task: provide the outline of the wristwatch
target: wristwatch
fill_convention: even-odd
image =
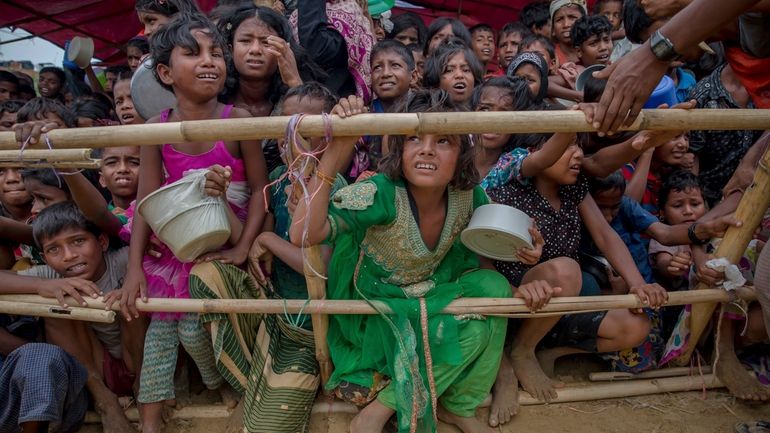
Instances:
[[[688,230],[688,237],[693,245],[703,245],[707,244],[710,240],[711,239],[699,239],[696,234],[695,232],[696,228],[698,225],[698,223],[694,223],[692,224],[691,224]]]
[[[665,62],[669,62],[674,60],[678,60],[681,56],[674,48],[673,43],[658,30],[650,38],[650,48],[657,59]]]

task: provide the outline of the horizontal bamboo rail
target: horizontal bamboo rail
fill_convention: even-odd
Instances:
[[[100,168],[100,160],[84,160],[82,161],[18,161],[14,162],[8,161],[0,161],[0,168],[15,168],[28,169],[43,168],[66,169],[96,169]]]
[[[147,312],[233,313],[243,314],[250,313],[277,314],[377,314],[374,308],[365,301],[353,300],[284,300],[262,299],[219,299],[215,300],[150,298],[147,303],[137,300],[137,310]],[[446,314],[478,314],[494,316],[519,317],[542,317],[546,315],[561,315],[579,312],[640,308],[644,307],[637,295],[615,295],[611,296],[595,296],[555,298],[535,314],[527,308],[523,300],[515,298],[464,298],[453,301],[442,311]],[[672,292],[666,305],[682,305],[707,302],[730,302],[730,294],[720,288],[694,291]],[[37,303],[51,305],[59,303],[56,299],[42,297],[35,295],[0,295],[0,302],[14,302]],[[101,299],[84,298],[88,308],[104,309],[105,305]],[[738,296],[743,299],[752,300],[756,298],[751,288],[745,287],[738,290]],[[381,302],[373,301],[383,312],[389,312],[388,308]],[[117,305],[113,305],[113,310],[118,310]]]
[[[363,114],[344,119],[333,116],[332,129],[335,136],[432,134],[568,132],[589,132],[595,130],[585,120],[584,113],[574,110],[553,111],[418,113]],[[211,142],[219,140],[241,140],[284,137],[290,116],[208,120],[53,130],[47,134],[51,145],[56,149],[89,147],[93,148],[191,142]],[[702,109],[696,110],[657,109],[642,111],[634,123],[624,130],[748,130],[770,129],[770,110],[758,109]],[[326,131],[322,115],[305,116],[297,131],[305,137],[324,136]],[[13,132],[0,132],[0,150],[16,150],[19,146]],[[37,143],[36,148],[42,148],[45,144]]]
[[[73,307],[65,308],[58,305],[50,305],[32,302],[24,302],[4,300],[0,300],[0,314],[20,315],[44,317],[105,323],[113,323],[116,313],[112,311],[97,310],[92,308]]]
[[[22,151],[18,150],[4,150],[0,151],[0,161],[4,161],[12,162],[21,161],[37,162],[46,161],[51,162],[55,161],[60,162],[75,162],[91,159],[91,149],[79,148],[81,149],[26,149]]]

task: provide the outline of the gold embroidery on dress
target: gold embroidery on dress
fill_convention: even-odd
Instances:
[[[332,197],[332,203],[337,209],[364,210],[373,204],[375,195],[377,191],[377,187],[375,183],[371,182],[360,182],[345,187],[336,192]]]
[[[455,320],[459,321],[478,320],[485,321],[486,317],[480,314],[471,313],[468,313],[464,314],[459,314],[454,316]]]
[[[412,298],[421,298],[432,289],[435,287],[435,282],[431,280],[427,280],[418,283],[412,284],[402,287],[402,290],[407,297]]]
[[[396,217],[392,224],[369,227],[361,244],[362,251],[386,271],[390,272],[389,276],[383,279],[385,283],[403,286],[426,281],[434,272],[449,250],[462,229],[467,226],[473,211],[473,190],[462,191],[449,187],[446,219],[437,247],[432,251],[425,245],[416,222],[411,211],[407,192],[404,187],[397,186],[395,195]]]

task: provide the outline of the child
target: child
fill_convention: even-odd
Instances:
[[[144,58],[149,52],[149,45],[146,37],[140,36],[135,36],[126,43],[125,51],[126,53],[126,61],[130,69],[131,74],[133,74],[139,66]]]
[[[487,72],[487,66],[494,56],[495,52],[495,33],[491,26],[481,23],[469,29],[471,36],[471,47],[481,64],[483,71]]]
[[[169,22],[178,13],[186,14],[200,12],[196,3],[192,0],[136,0],[135,7],[139,21],[144,27],[144,37],[149,38]]]
[[[473,93],[474,87],[482,82],[482,71],[481,66],[470,48],[461,44],[454,39],[450,39],[447,43],[440,46],[431,56],[427,58],[423,80],[424,88],[439,88],[447,92],[456,104],[468,104]]]
[[[130,85],[131,78],[122,76],[115,84],[113,92],[114,95],[115,113],[122,125],[138,124],[143,124],[145,121],[138,113],[135,108],[133,102]]]
[[[371,59],[372,79],[372,90],[376,97],[371,106],[371,111],[376,113],[391,112],[404,96],[408,93],[412,83],[417,78],[416,65],[409,49],[398,41],[386,40],[375,45],[372,51]]]
[[[571,39],[571,30],[575,22],[579,19],[587,15],[585,0],[552,0],[549,9],[552,26],[552,39],[556,48],[556,53],[559,65],[563,65],[570,62],[574,63],[578,63],[580,59],[577,54]]]
[[[572,27],[570,37],[581,65],[586,67],[598,64],[605,65],[609,65],[610,57],[613,48],[611,39],[612,25],[604,16],[597,16],[585,16],[577,20]]]
[[[81,96],[74,100],[69,107],[76,114],[76,125],[80,128],[84,127],[107,126],[116,123],[112,117],[112,111],[111,102],[108,97],[104,100],[94,96]]]
[[[426,41],[423,52],[426,59],[432,56],[435,49],[444,41],[452,37],[458,38],[467,47],[471,47],[471,36],[464,24],[459,19],[444,17],[439,17],[432,21],[428,28]]]
[[[536,150],[528,156],[522,154],[513,163],[515,178],[505,185],[489,190],[490,198],[496,202],[517,207],[534,219],[545,240],[542,257],[535,266],[518,263],[495,262],[495,267],[506,276],[513,286],[542,279],[544,284],[534,291],[521,287],[515,292],[515,296],[523,298],[534,312],[547,303],[552,296],[577,296],[581,287],[580,269],[577,260],[581,221],[588,231],[613,266],[629,284],[631,293],[637,294],[648,306],[657,307],[666,300],[666,292],[659,286],[646,284],[636,268],[632,258],[622,241],[605,220],[592,198],[588,195],[587,180],[579,174],[583,155],[579,144],[574,140],[563,154],[556,153],[558,160],[548,168],[539,165],[532,171],[525,170],[528,157],[553,158],[551,154],[538,155],[546,143],[545,136],[532,136]],[[593,352],[611,352],[639,345],[648,336],[650,324],[646,316],[633,315],[627,310],[612,310],[598,313],[579,314],[558,318],[527,319],[521,325],[513,340],[511,359],[514,372],[525,390],[540,400],[549,401],[557,396],[554,385],[541,368],[535,356],[535,348],[557,323],[562,323],[553,333],[563,340],[553,342],[553,346],[570,346]],[[579,329],[580,337],[575,339],[575,334]]]
[[[310,412],[320,384],[319,369],[315,356],[312,323],[308,315],[237,315],[237,319],[229,320],[220,314],[201,315],[201,320],[212,328],[211,339],[221,356],[217,357],[218,366],[231,385],[244,395],[244,426],[247,431],[268,431],[278,433],[291,433],[304,431],[309,422]],[[292,180],[287,174],[287,166],[293,162],[288,160],[271,174],[270,209],[274,217],[274,228],[260,233],[249,254],[249,268],[260,286],[255,286],[251,275],[231,265],[223,265],[215,262],[196,265],[191,272],[190,290],[192,297],[205,299],[234,298],[308,299],[308,295],[304,273],[302,251],[288,240],[294,204]],[[320,114],[330,112],[336,102],[336,97],[318,83],[309,82],[289,90],[280,104],[281,111],[278,115]],[[264,338],[245,338],[246,350],[240,345],[230,345],[225,343],[257,334],[265,335]],[[289,361],[299,367],[289,372],[271,368]],[[321,151],[323,143],[319,136],[309,140],[311,150]],[[289,153],[285,146],[294,145],[293,139],[286,139],[280,146],[288,158]],[[333,191],[345,186],[344,179],[338,174]],[[328,247],[323,247],[326,261],[330,255]],[[287,409],[278,409],[288,401],[293,402]],[[269,354],[272,364],[264,357],[259,354]]]
[[[113,95],[113,88],[115,83],[119,78],[122,74],[127,74],[131,71],[128,65],[117,65],[108,67],[105,71],[105,75],[104,92],[111,96]]]
[[[500,75],[504,75],[513,58],[519,53],[521,41],[530,34],[526,27],[520,22],[513,22],[505,25],[501,30],[498,37],[497,50],[497,58]]]
[[[66,201],[50,205],[39,214],[33,223],[33,237],[45,260],[46,266],[36,266],[17,274],[2,270],[3,293],[28,293],[56,299],[65,307],[65,296],[72,296],[77,304],[85,305],[84,297],[96,297],[102,294],[108,295],[108,300],[119,285],[126,271],[127,249],[108,250],[108,240],[96,225],[87,220],[74,203]],[[135,371],[132,367],[135,359],[141,358],[141,330],[135,325],[125,321],[109,324],[90,324],[86,322],[46,318],[45,322],[48,341],[63,348],[83,365],[88,373],[86,386],[94,400],[94,406],[101,416],[105,431],[132,431],[131,427],[115,395],[131,395]]]
[[[419,15],[409,12],[404,12],[392,18],[393,28],[388,34],[388,38],[396,40],[408,46],[414,44],[420,46],[420,52],[422,52],[422,47],[425,45],[427,29],[423,21]]]
[[[530,2],[522,8],[519,18],[524,25],[526,27],[534,34],[550,39],[552,35],[551,28],[551,17],[549,11],[549,5],[545,2]]]
[[[0,102],[0,132],[7,131],[11,131],[14,124],[16,124],[17,114],[20,108],[24,105],[24,101],[18,100],[10,100],[6,101]]]
[[[249,249],[264,221],[263,190],[266,183],[265,164],[259,144],[253,141],[233,142],[219,141],[215,143],[191,143],[142,147],[137,202],[161,186],[179,180],[187,170],[211,168],[231,183],[227,195],[235,215],[245,223],[242,230],[233,231],[231,249],[205,254],[197,260],[215,260],[239,265],[245,262]],[[177,107],[149,120],[149,123],[233,117],[250,117],[247,111],[217,103],[217,96],[223,89],[226,76],[226,42],[209,21],[201,15],[185,15],[172,20],[151,38],[151,53],[155,66],[154,73],[161,84],[173,90],[177,100]],[[176,363],[177,347],[180,341],[197,364],[207,388],[220,390],[230,405],[228,387],[216,369],[209,337],[194,314],[153,314],[147,336],[138,400],[141,404],[144,432],[155,433],[160,429],[163,401],[174,398],[173,371]],[[143,218],[130,209],[128,215],[133,214],[128,270],[121,294],[121,304],[127,317],[139,317],[133,302],[139,293],[144,300],[148,293],[155,297],[189,297],[188,276],[192,263],[180,263],[165,245],[160,245],[160,255],[144,256],[151,233]]]
[[[599,0],[594,5],[594,15],[603,16],[609,21],[612,27],[613,35],[613,40],[625,37],[624,33],[619,37],[615,37],[615,32],[622,31],[622,24],[623,0]]]
[[[64,89],[66,81],[66,76],[63,70],[59,68],[50,66],[42,68],[38,76],[38,89],[41,97],[59,100],[60,102],[64,102]]]
[[[19,80],[19,86],[17,90],[18,95],[18,99],[22,101],[28,101],[36,96],[34,88],[35,86],[34,81],[31,76],[23,72],[19,71],[13,71],[14,75],[16,75]]]
[[[413,89],[418,89],[422,87],[422,78],[424,75],[425,57],[421,47],[415,44],[412,44],[406,47],[411,51],[415,64],[416,76],[414,82],[412,82],[411,87]]]
[[[413,422],[419,432],[435,431],[435,415],[466,433],[492,432],[474,417],[477,406],[486,398],[500,363],[505,331],[505,320],[490,317],[484,321],[437,314],[448,302],[459,297],[508,297],[511,291],[506,281],[494,271],[479,269],[478,258],[460,243],[458,234],[467,224],[474,209],[488,201],[482,189],[476,185],[477,174],[473,164],[471,141],[468,135],[417,135],[408,137],[392,136],[389,152],[381,165],[382,173],[343,189],[329,197],[333,176],[349,162],[355,138],[335,138],[323,156],[308,187],[313,196],[299,202],[289,234],[294,245],[316,245],[326,240],[336,246],[329,268],[328,298],[335,299],[364,299],[384,302],[396,314],[330,316],[329,339],[330,353],[335,369],[327,386],[366,406],[351,422],[351,432],[379,432],[395,412],[401,432],[409,431]],[[407,100],[403,112],[460,111],[444,91],[415,91]],[[334,113],[346,117],[366,111],[362,101],[348,100],[340,103]],[[433,368],[423,368],[426,357]],[[413,412],[424,407],[424,415]],[[406,311],[423,311],[414,316]],[[425,350],[433,356],[422,357]],[[439,337],[437,327],[444,329]]]
[[[16,99],[18,96],[19,79],[12,73],[4,70],[0,70],[0,103],[10,100]]]
[[[512,77],[517,76],[525,79],[536,102],[543,103],[546,97],[548,90],[548,68],[546,60],[538,53],[534,52],[523,52],[516,56],[509,66],[507,75]]]
[[[526,37],[521,41],[521,45],[520,47],[522,52],[535,52],[541,55],[546,61],[548,68],[548,74],[551,75],[555,74],[559,66],[556,58],[554,45],[548,38],[538,35],[531,35]]]

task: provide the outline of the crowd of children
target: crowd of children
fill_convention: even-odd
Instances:
[[[121,310],[114,324],[0,315],[0,397],[0,432],[76,432],[89,405],[101,414],[105,432],[132,433],[120,396],[133,396],[139,408],[141,432],[162,432],[164,407],[175,405],[175,372],[182,365],[196,368],[205,387],[217,391],[230,409],[242,402],[244,432],[308,432],[311,409],[322,384],[309,314],[141,313],[136,306],[150,298],[251,299],[309,299],[303,248],[320,244],[328,299],[368,301],[377,315],[330,315],[327,341],[334,370],[325,387],[337,397],[362,408],[349,427],[355,433],[434,431],[439,419],[467,433],[490,432],[517,414],[519,386],[542,402],[558,398],[554,360],[573,353],[595,353],[614,370],[635,373],[665,365],[682,353],[688,337],[689,308],[664,306],[669,292],[692,289],[699,281],[720,285],[726,277],[711,266],[712,251],[729,227],[742,225],[732,215],[747,174],[770,140],[762,131],[641,131],[637,133],[471,134],[302,138],[296,130],[304,115],[489,111],[580,110],[591,124],[607,81],[592,74],[637,50],[666,22],[632,0],[596,0],[591,14],[585,0],[533,1],[498,31],[483,22],[468,28],[457,18],[437,18],[428,24],[411,12],[393,16],[377,2],[302,0],[257,6],[251,1],[223,1],[206,16],[192,0],[136,0],[136,12],[144,30],[125,44],[126,64],[110,66],[101,85],[90,67],[84,71],[45,67],[38,73],[37,92],[29,75],[0,70],[0,131],[14,131],[22,153],[29,145],[57,146],[46,136],[52,129],[291,115],[285,139],[200,142],[100,149],[100,169],[26,168],[3,162],[0,172],[0,294],[38,294],[72,306],[100,296]],[[147,195],[200,169],[206,170],[205,194],[226,199],[231,232],[226,246],[186,264],[159,239],[135,207]],[[770,400],[769,313],[753,303],[719,321],[718,376],[734,395],[747,400]],[[668,65],[666,75],[675,85],[673,108],[752,108],[761,105],[726,58],[748,44],[727,38],[709,52],[689,50]],[[524,319],[440,314],[445,305],[460,297],[521,298],[534,313],[554,298],[635,293],[646,307]],[[512,263],[477,256],[459,240],[475,209],[491,202],[515,207],[532,218],[533,248],[520,250]],[[145,120],[134,106],[131,77],[149,55],[155,80],[175,96],[175,105]],[[766,309],[770,263],[765,219],[738,266]],[[313,174],[296,175],[297,148],[318,162]],[[492,393],[489,419],[478,421],[475,410]]]

